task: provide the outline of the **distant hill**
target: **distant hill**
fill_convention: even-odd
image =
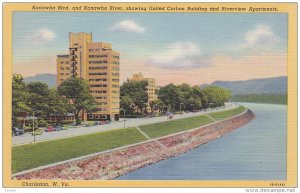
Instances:
[[[272,93],[283,94],[287,92],[287,79],[286,75],[281,77],[254,79],[243,81],[216,81],[211,84],[200,85],[203,87],[211,85],[217,86],[225,88],[230,89],[233,95],[240,94],[268,94]]]
[[[28,83],[31,82],[38,81],[43,82],[47,84],[48,84],[49,87],[56,87],[56,76],[55,74],[51,74],[47,73],[48,74],[38,74],[34,76],[28,77],[24,77],[24,82]]]

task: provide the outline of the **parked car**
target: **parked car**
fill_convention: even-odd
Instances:
[[[62,129],[65,130],[69,129],[71,127],[69,126],[63,126]]]
[[[24,134],[24,130],[20,128],[14,127],[12,127],[12,134],[15,136],[23,135]]]
[[[60,126],[55,126],[54,129],[56,131],[60,131],[64,129]]]
[[[32,131],[32,135],[41,135],[43,133],[43,129],[41,128],[38,129],[33,132]]]
[[[98,121],[94,121],[93,124],[93,126],[95,126],[99,125],[99,122]]]
[[[43,131],[47,132],[51,132],[56,130],[55,129],[53,126],[49,126]]]
[[[100,121],[100,125],[105,125],[106,123],[106,121]]]

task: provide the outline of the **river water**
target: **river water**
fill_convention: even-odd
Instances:
[[[134,171],[118,178],[117,180],[286,180],[286,116],[287,106],[283,105],[244,103],[243,103],[241,104],[252,110],[256,117],[251,122],[228,134],[219,139],[210,142],[176,157],[170,158]]]

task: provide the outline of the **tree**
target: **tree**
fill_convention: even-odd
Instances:
[[[204,88],[203,89],[202,91],[203,95],[203,103],[205,108],[210,107],[224,106],[225,102],[227,102],[229,99],[231,94],[230,90],[225,89],[220,87],[214,86],[208,86]]]
[[[65,97],[59,95],[58,90],[55,88],[50,88],[49,90],[48,103],[49,108],[48,109],[46,113],[48,118],[51,115],[55,115],[55,117],[59,115],[64,115],[69,112],[73,112],[74,110],[73,106],[71,105]]]
[[[34,113],[32,112],[38,113],[41,118],[46,119],[47,115],[47,111],[49,110],[49,99],[48,101],[49,95],[49,89],[47,84],[42,82],[31,82],[27,84],[27,89],[29,93],[30,100],[28,104],[32,110],[33,111],[29,113]]]
[[[134,109],[134,102],[131,98],[130,96],[126,95],[122,97],[120,103],[121,108],[125,110],[126,112],[127,110],[127,114],[133,114],[134,112],[133,113]]]
[[[155,111],[159,109],[161,111],[165,111],[166,110],[166,106],[163,104],[161,100],[158,99],[150,102],[150,106],[153,112],[154,111]]]
[[[27,112],[29,112],[32,110],[31,109],[28,104],[29,100],[29,94],[26,85],[23,81],[23,77],[21,75],[17,74],[14,74],[12,78],[12,125],[15,126],[19,126],[18,123],[18,117],[23,113],[24,115],[22,116],[26,116]]]
[[[58,87],[58,93],[66,97],[66,99],[70,100],[72,106],[73,106],[75,118],[76,120],[76,125],[77,125],[81,124],[81,120],[79,114],[84,111],[90,111],[94,108],[95,102],[94,98],[90,95],[89,91],[89,87],[87,81],[79,78],[70,78],[66,80]]]
[[[142,110],[147,106],[148,98],[147,90],[148,82],[146,81],[133,81],[127,80],[127,82],[123,83],[120,88],[121,104],[121,108],[122,108],[129,112],[133,112],[135,107],[136,108],[139,109],[141,113],[143,113]]]
[[[162,102],[164,104],[167,106],[169,111],[178,110],[179,110],[182,96],[178,87],[173,84],[169,84],[164,87],[160,88],[160,89],[158,92],[158,100],[159,98]]]

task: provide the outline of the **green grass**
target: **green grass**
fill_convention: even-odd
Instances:
[[[179,132],[184,131],[191,129],[208,124],[213,122],[211,119],[204,115],[199,115],[201,116],[192,117],[188,118],[169,121],[158,123],[147,125],[140,126],[139,128],[144,132],[151,138],[155,138],[160,137]],[[238,108],[221,112],[208,114],[217,121],[220,120],[242,113],[245,109],[245,107],[238,107]]]
[[[92,134],[69,138],[37,143],[33,144],[29,144],[18,146],[12,147],[12,172],[14,173],[44,165],[74,158],[89,154],[98,152],[140,142],[147,139],[135,128],[128,128],[126,129],[114,130],[110,131]]]
[[[287,104],[287,94],[238,94],[240,95],[236,95],[232,96],[231,101],[243,102],[256,103],[261,103],[278,104]]]
[[[239,114],[245,111],[246,109],[245,107],[241,106],[240,107],[233,109],[221,112],[211,113],[208,115],[211,117],[215,120],[218,121],[234,116]]]
[[[41,166],[82,156],[115,148],[148,140],[135,128],[128,128],[124,129],[121,129],[74,137],[49,141],[12,147],[12,173],[14,173]],[[163,136],[191,129],[211,123],[213,123],[211,119],[204,115],[199,116],[175,120],[140,126],[140,129],[146,133],[149,137],[154,138]],[[211,113],[210,116],[216,120],[222,119],[239,114],[245,110],[244,106],[239,108],[217,113]]]
[[[154,138],[163,136],[183,131],[188,130],[193,128],[211,123],[212,123],[212,120],[205,116],[200,116],[192,117],[188,118],[175,120],[158,123],[147,125],[140,126],[139,128],[144,132],[151,138]]]

